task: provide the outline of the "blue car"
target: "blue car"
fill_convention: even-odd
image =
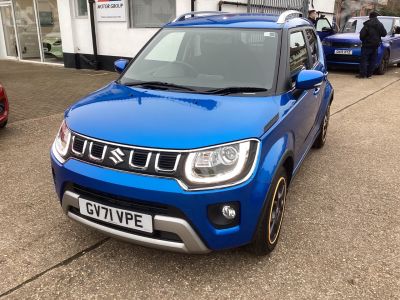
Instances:
[[[273,250],[277,243],[283,218],[289,185],[312,146],[319,148],[325,144],[333,93],[333,89],[327,78],[327,71],[321,43],[313,28],[307,20],[295,17],[292,10],[279,16],[260,14],[226,14],[215,12],[185,14],[162,28],[131,62],[119,59],[115,64],[116,70],[122,73],[118,79],[74,104],[67,111],[51,150],[51,166],[56,190],[64,212],[72,219],[114,237],[145,246],[187,253],[202,253],[247,245],[255,254],[264,255]]]
[[[327,61],[329,67],[342,67],[359,68],[362,44],[359,36],[364,22],[368,20],[368,17],[353,17],[347,22],[341,31],[341,32],[327,37],[322,41]],[[387,36],[382,39],[382,43],[378,50],[378,57],[376,63],[376,73],[380,75],[385,74],[389,65],[394,64],[400,65],[400,17],[390,17],[382,16],[377,18],[384,26],[388,34]]]

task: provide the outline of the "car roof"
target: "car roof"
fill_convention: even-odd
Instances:
[[[205,16],[196,16],[180,21],[172,22],[165,25],[165,27],[212,27],[235,28],[255,28],[274,29],[289,28],[301,26],[311,26],[310,22],[302,18],[295,18],[288,20],[283,24],[277,23],[279,16],[268,14],[251,14],[247,13],[237,14],[223,13],[225,14],[220,14]]]
[[[369,16],[358,16],[356,17],[352,17],[349,19],[369,19]],[[383,18],[396,19],[400,17],[390,16],[378,16],[378,20],[379,19]]]

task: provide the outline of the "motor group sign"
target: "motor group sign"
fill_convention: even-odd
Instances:
[[[96,0],[96,5],[97,21],[126,21],[126,15],[125,0]]]

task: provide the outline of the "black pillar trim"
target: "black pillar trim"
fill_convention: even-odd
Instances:
[[[93,61],[94,69],[97,70],[99,69],[99,65],[97,49],[96,29],[95,24],[94,10],[95,0],[88,0],[90,13],[91,33],[92,37],[93,55]]]
[[[69,53],[63,52],[64,62],[64,66],[68,68],[85,69],[96,69],[96,67],[93,63],[95,59],[93,54]],[[124,59],[131,60],[131,57],[112,56],[104,55],[97,55],[97,70],[99,69],[103,70],[114,71],[114,62],[118,59],[122,58]]]

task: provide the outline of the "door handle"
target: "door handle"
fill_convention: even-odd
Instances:
[[[314,95],[318,95],[321,89],[322,88],[318,87],[316,88],[315,88],[313,93]]]

